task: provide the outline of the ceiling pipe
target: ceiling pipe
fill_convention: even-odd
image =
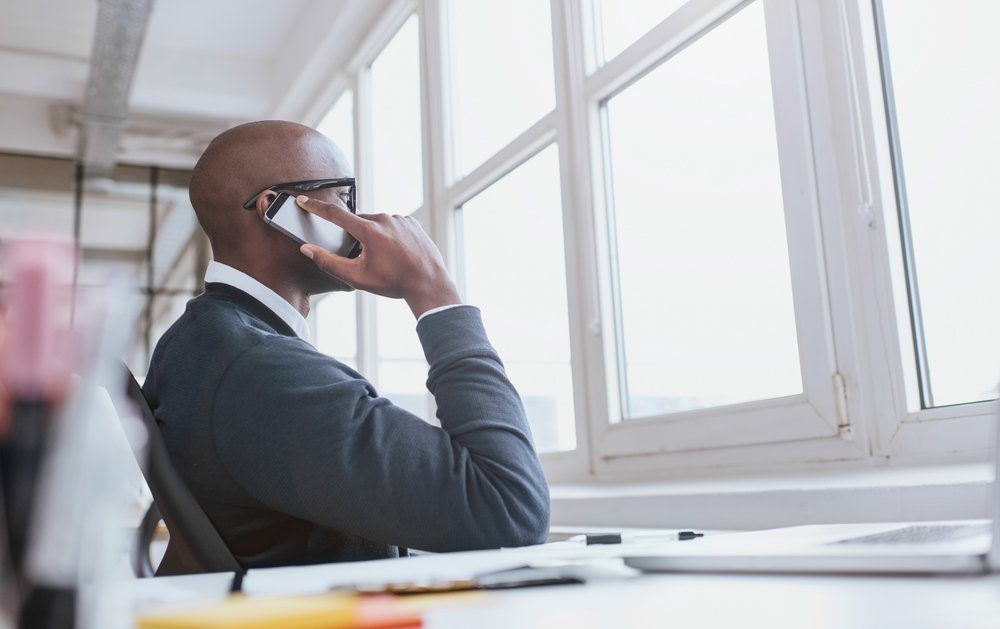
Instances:
[[[154,0],[100,0],[83,107],[77,118],[80,128],[78,155],[88,176],[109,173],[115,165],[121,131],[128,118],[128,102],[142,44],[152,10]]]

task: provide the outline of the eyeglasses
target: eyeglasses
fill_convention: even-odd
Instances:
[[[242,206],[246,211],[255,209],[258,198],[263,194],[270,191],[283,191],[306,192],[337,187],[348,187],[348,195],[345,201],[348,208],[351,212],[356,213],[356,185],[355,178],[340,178],[336,179],[327,179],[309,180],[276,184],[269,187],[255,195]]]

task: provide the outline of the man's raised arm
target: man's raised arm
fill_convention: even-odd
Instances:
[[[230,409],[212,420],[215,440],[226,469],[251,497],[264,506],[370,540],[433,551],[445,551],[543,543],[548,533],[550,509],[547,484],[531,439],[523,406],[486,334],[477,308],[459,305],[421,318],[416,328],[430,366],[427,386],[436,399],[441,428],[434,427],[377,395],[368,382],[336,361],[316,353],[298,339],[276,338],[264,341],[235,360],[223,380],[216,403]],[[349,260],[308,244],[301,248],[320,268],[359,289],[406,300],[416,318],[429,310],[461,302],[436,248],[414,218],[383,215],[356,216],[341,207],[298,198],[300,206],[343,227],[364,245],[361,256]]]

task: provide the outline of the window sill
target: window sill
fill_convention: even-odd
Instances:
[[[750,530],[807,524],[988,518],[990,514],[990,490],[993,465],[980,463],[948,466],[872,469],[846,472],[742,477],[738,479],[679,480],[654,483],[606,484],[558,484],[551,487],[553,525],[560,527],[637,527],[670,529],[685,528]]]

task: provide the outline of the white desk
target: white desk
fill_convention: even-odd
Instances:
[[[575,586],[555,586],[487,593],[465,606],[431,609],[424,618],[428,629],[556,628],[706,627],[831,628],[835,627],[908,628],[937,627],[1000,628],[1000,576],[957,578],[910,578],[761,575],[642,575]],[[133,611],[197,600],[214,600],[225,597],[232,575],[220,574],[135,581],[124,588],[131,598]],[[388,574],[412,572],[415,559],[405,559],[251,572],[246,581],[251,591],[284,583],[292,590],[298,581],[319,584],[348,572]],[[482,560],[502,562],[507,550],[476,554]],[[445,562],[449,556],[433,556],[431,562]]]
[[[680,628],[704,627],[831,628],[936,628],[941,627],[1000,628],[1000,578],[959,579],[849,578],[794,576],[648,575],[623,583],[557,587],[497,593],[492,603],[464,610],[441,610],[427,617],[427,628],[473,627],[483,629],[516,627],[533,628],[661,627]]]

